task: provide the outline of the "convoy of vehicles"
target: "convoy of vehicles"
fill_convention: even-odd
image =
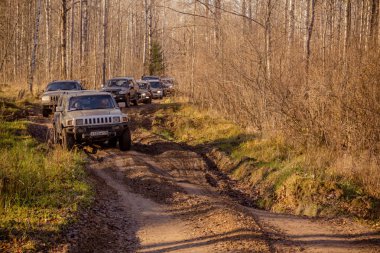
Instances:
[[[150,104],[154,98],[162,99],[165,95],[172,94],[174,79],[153,76],[143,76],[141,80],[135,81],[134,77],[116,77],[108,80],[102,87],[101,91],[89,90],[85,90],[79,81],[72,80],[54,81],[48,84],[46,90],[41,96],[42,113],[44,117],[48,117],[53,111],[53,129],[52,138],[54,143],[59,143],[66,149],[71,150],[74,146],[95,145],[106,143],[111,147],[115,147],[119,143],[119,149],[123,151],[129,150],[132,144],[131,139],[131,134],[128,125],[128,115],[122,112],[121,107],[130,107],[131,103],[137,105],[140,103]]]

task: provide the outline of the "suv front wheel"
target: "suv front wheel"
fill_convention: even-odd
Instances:
[[[68,149],[66,150],[70,150],[74,147],[75,141],[75,140],[73,135],[68,133],[65,128],[64,130],[63,128],[62,133],[62,144],[63,148]]]
[[[43,108],[42,111],[43,118],[44,117],[46,118],[49,117],[50,111],[51,110]]]
[[[131,106],[131,102],[130,97],[128,94],[125,99],[125,107],[128,108]]]
[[[58,144],[59,142],[59,137],[55,127],[55,125],[53,125],[53,127],[51,131],[51,138],[52,144]]]
[[[119,141],[119,149],[122,151],[127,151],[131,149],[131,135],[130,131],[128,127],[127,126],[121,135],[120,134]]]

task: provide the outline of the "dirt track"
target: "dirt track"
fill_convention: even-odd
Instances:
[[[128,112],[133,120],[132,125],[134,145],[132,151],[126,152],[105,148],[94,155],[89,156],[88,169],[97,191],[95,203],[91,209],[80,214],[78,223],[67,232],[67,243],[58,251],[81,252],[302,252],[380,252],[380,234],[363,225],[345,220],[319,220],[271,213],[252,208],[248,195],[235,189],[230,181],[211,167],[212,162],[198,151],[186,146],[168,142],[149,132],[152,120],[152,113],[163,105],[153,104],[131,108]],[[146,130],[141,131],[140,126]]]

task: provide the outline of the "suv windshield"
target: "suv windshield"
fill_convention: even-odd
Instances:
[[[56,82],[48,85],[47,90],[48,91],[66,90],[78,90],[78,86],[76,82]]]
[[[150,82],[151,86],[151,88],[161,88],[162,87],[160,82]]]
[[[146,83],[138,83],[140,89],[147,89],[148,88]]]
[[[143,75],[142,80],[158,80],[161,79],[157,76],[144,76]]]
[[[129,85],[129,84],[133,83],[132,80],[128,79],[118,79],[114,80],[109,80],[107,84],[108,87],[128,87]]]
[[[89,95],[85,96],[78,96],[70,98],[69,105],[69,110],[83,110],[102,109],[107,109],[114,108],[115,106],[113,99],[110,95]]]

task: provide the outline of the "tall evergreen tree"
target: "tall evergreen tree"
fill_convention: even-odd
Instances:
[[[165,71],[164,55],[163,54],[161,46],[157,41],[153,41],[152,43],[151,52],[151,57],[149,65],[149,74],[152,75],[163,75]]]

